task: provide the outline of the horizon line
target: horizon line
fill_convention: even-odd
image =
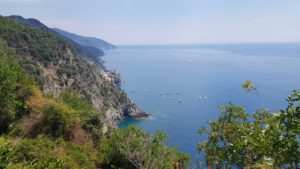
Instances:
[[[114,45],[119,46],[177,46],[200,45],[226,45],[243,44],[296,44],[300,43],[300,41],[277,41],[275,42],[266,41],[262,42],[216,42],[198,43],[150,43],[132,44],[121,44],[113,43]]]

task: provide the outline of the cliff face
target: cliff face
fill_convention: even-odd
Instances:
[[[65,89],[70,88],[79,92],[82,97],[90,101],[94,107],[105,112],[109,122],[114,123],[119,120],[126,117],[132,117],[136,118],[147,117],[148,115],[137,107],[137,106],[129,100],[125,92],[123,91],[116,85],[108,72],[94,60],[81,55],[74,46],[72,42],[47,29],[24,24],[5,17],[0,17],[0,38],[4,39],[10,47],[14,47],[23,67],[31,77],[35,79],[44,93],[50,92],[57,96]]]

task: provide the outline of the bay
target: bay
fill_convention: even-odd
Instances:
[[[102,58],[105,62],[105,66],[109,69],[114,69],[121,74],[122,79],[126,82],[121,86],[127,93],[130,99],[137,104],[145,111],[152,115],[152,119],[142,120],[138,120],[126,119],[119,124],[119,128],[130,124],[134,124],[151,133],[160,130],[164,131],[168,136],[167,143],[170,145],[176,145],[178,149],[191,155],[191,163],[197,156],[197,143],[207,138],[198,135],[198,129],[203,126],[207,126],[207,121],[212,120],[217,118],[219,113],[218,106],[230,102],[243,106],[248,113],[252,113],[259,107],[267,107],[270,111],[275,111],[285,107],[286,104],[285,99],[292,89],[299,89],[300,85],[300,43],[281,43],[273,44],[263,43],[261,44],[218,44],[196,45],[163,45],[141,46],[120,46],[115,50],[108,51],[106,55]],[[241,87],[243,82],[248,79],[254,82],[262,99],[262,103],[260,102],[255,93],[247,92]]]

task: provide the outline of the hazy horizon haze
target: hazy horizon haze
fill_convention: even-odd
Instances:
[[[68,0],[0,0],[0,15],[20,15],[26,18],[36,18],[50,27],[55,27],[80,35],[97,37],[118,45],[175,44],[195,44],[218,43],[252,43],[275,42],[300,42],[300,9],[300,1],[294,0],[267,0],[263,1],[257,0],[246,1],[232,0],[223,1],[221,0],[210,1],[204,0],[189,0],[185,1],[177,0],[166,0],[162,1],[156,0],[149,1],[145,0],[113,0],[109,1],[101,0],[74,1]]]

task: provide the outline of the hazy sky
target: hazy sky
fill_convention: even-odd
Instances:
[[[99,37],[118,45],[123,44],[180,44],[203,43],[267,42],[300,42],[300,0],[0,0],[0,15],[10,15],[15,14],[39,19],[50,27],[57,27],[72,32],[84,35]]]

